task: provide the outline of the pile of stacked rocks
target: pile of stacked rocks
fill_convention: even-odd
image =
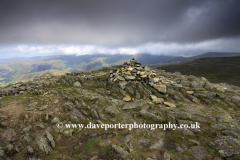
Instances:
[[[133,59],[126,62],[124,62],[123,67],[119,69],[115,69],[110,71],[110,81],[112,81],[116,83],[119,83],[120,87],[120,88],[124,89],[126,84],[130,81],[139,82],[145,83],[151,86],[160,93],[162,94],[166,94],[167,92],[167,86],[170,85],[176,85],[176,83],[165,78],[165,77],[157,75],[155,70],[152,69],[145,65],[143,65],[140,63],[138,63],[133,57]],[[156,96],[152,95],[150,95],[150,97],[153,101],[155,103],[164,103],[164,100],[161,98],[157,98]],[[129,96],[128,99],[130,98]]]
[[[110,72],[111,81],[130,81],[128,80],[135,81],[140,81],[156,77],[156,72],[148,67],[149,66],[144,65],[144,66],[140,63],[138,63],[133,57],[133,59],[126,62],[124,62],[123,66],[124,67],[120,69],[116,69],[111,71]]]
[[[167,89],[166,85],[170,84],[172,85],[176,84],[176,83],[167,79],[162,76],[157,75],[155,70],[152,69],[145,65],[143,65],[140,63],[138,63],[133,57],[133,59],[126,62],[124,62],[123,66],[121,69],[117,69],[110,71],[110,77],[111,77],[110,81],[118,82],[120,83],[124,83],[124,81],[141,81],[147,83],[157,90],[161,93],[166,93]]]

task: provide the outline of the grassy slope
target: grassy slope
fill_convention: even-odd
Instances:
[[[13,78],[13,79],[12,83],[21,82],[19,81],[24,82],[31,80],[33,80],[35,78],[46,78],[52,76],[64,75],[65,73],[69,73],[65,71],[61,71],[52,69],[51,70],[47,70],[39,72],[32,73],[23,75]]]
[[[52,68],[48,68],[45,70],[53,69],[61,71],[71,71],[71,69],[66,63],[66,62],[58,60],[50,60],[52,61],[40,62],[12,62],[0,64],[0,72],[0,86],[4,86],[9,84],[11,83],[15,83],[21,80],[22,79],[27,79],[23,77],[27,77],[28,73],[31,78],[34,76],[41,75],[41,73],[39,73],[43,70],[39,70],[39,66],[42,65],[47,65],[51,67]],[[36,74],[31,74],[34,73]]]
[[[197,55],[198,56],[188,57],[174,57],[166,61],[165,62],[165,63],[180,62],[187,62],[192,61],[203,58],[218,57],[231,57],[240,56],[240,53],[224,52],[206,52],[208,53]]]
[[[206,77],[210,82],[217,83],[227,83],[232,84],[238,86],[240,86],[240,60],[240,56],[238,57],[231,57],[211,58],[204,58],[189,62],[177,64],[173,64],[162,66],[158,68],[169,72],[181,72],[181,74],[186,75],[194,75],[200,77]]]

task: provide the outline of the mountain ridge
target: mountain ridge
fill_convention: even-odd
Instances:
[[[239,159],[240,114],[240,87],[226,84],[213,84],[203,77],[188,76],[177,73],[172,73],[161,70],[154,70],[132,59],[121,65],[103,68],[89,72],[73,73],[67,73],[61,76],[51,76],[41,79],[7,86],[0,88],[0,126],[0,153],[2,158],[22,159],[54,159],[58,158],[65,159],[137,159],[142,160],[171,159],[175,160],[184,159],[221,159],[230,158],[234,160]],[[63,124],[82,124],[86,125],[93,124],[100,126],[106,124],[135,124],[150,126],[156,124],[160,126],[172,124],[179,126],[183,124],[187,125],[200,124],[198,128],[170,128],[166,129],[134,128],[130,130],[126,128],[112,128],[107,130],[99,128],[77,128],[57,127],[60,121]]]
[[[193,75],[199,77],[205,77],[210,81],[214,83],[227,83],[235,85],[240,86],[239,75],[240,65],[240,56],[236,56],[238,57],[217,57],[203,58],[199,59],[189,62],[173,64],[164,65],[157,68],[164,70],[168,72],[180,72],[181,74],[188,75]]]

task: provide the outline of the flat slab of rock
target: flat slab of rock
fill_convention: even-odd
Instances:
[[[55,147],[55,141],[53,139],[53,135],[52,137],[51,133],[46,130],[45,131],[46,135],[48,139],[51,143],[51,145],[54,149]]]
[[[150,140],[145,138],[146,139],[138,140],[138,142],[139,144],[145,147],[150,147],[151,143],[150,145]]]
[[[39,147],[45,154],[49,154],[52,150],[48,143],[47,138],[44,136],[40,134],[38,134],[36,138],[35,139],[35,140]]]
[[[164,146],[164,140],[163,142],[164,139],[163,138],[161,139],[157,142],[149,147],[151,148],[149,149],[158,149],[159,150],[163,148]]]
[[[139,112],[140,115],[148,117],[156,121],[162,121],[162,118],[161,117],[156,115],[153,113],[151,113],[147,111],[144,109]]]
[[[55,124],[59,122],[60,121],[58,117],[54,117],[52,121],[50,122],[53,124]]]
[[[101,147],[105,147],[111,144],[111,140],[107,139],[108,140],[105,140],[99,143],[100,148]]]
[[[119,155],[123,158],[125,158],[130,154],[128,152],[124,150],[121,146],[116,145],[112,145],[112,149],[119,154],[121,154]]]
[[[72,132],[75,130],[71,129],[69,130],[67,130],[62,133],[66,136],[72,137],[70,136],[72,136]]]
[[[32,140],[29,134],[30,133],[26,133],[23,138],[25,141],[30,142]]]
[[[239,156],[239,147],[240,149],[239,139],[234,138],[231,136],[220,136],[216,138],[215,138],[213,142],[210,143],[210,146],[217,150],[218,150],[219,154],[223,157],[225,158],[229,158],[233,156]],[[229,147],[230,146],[232,147]]]
[[[207,151],[204,147],[200,146],[194,146],[189,149],[192,151],[199,156],[199,157],[204,158],[207,156],[209,156],[208,152]]]
[[[125,80],[124,82],[120,82],[119,85],[120,88],[124,90],[126,88],[127,82]]]
[[[39,110],[42,111],[46,109],[47,109],[48,105],[42,105]]]
[[[137,100],[135,101],[134,102],[125,104],[122,109],[126,110],[131,109],[138,108],[136,107],[147,105],[149,104],[147,102],[139,101],[141,100]]]
[[[123,77],[119,76],[116,77],[116,78],[121,81],[125,81],[125,79]]]
[[[34,102],[28,105],[29,108],[35,107],[38,103],[39,102]]]
[[[31,130],[32,126],[30,125],[26,127],[23,129],[24,134],[25,133],[28,132]]]
[[[133,135],[129,134],[127,135],[123,137],[122,136],[122,141],[125,143],[129,142],[131,140],[132,136]]]
[[[96,110],[95,109],[91,109],[91,114],[93,118],[98,119],[99,119],[99,117]]]
[[[149,79],[149,81],[154,83],[159,82],[159,78],[153,78]]]
[[[164,103],[164,99],[162,98],[157,98],[152,101],[152,102],[156,104],[163,104]]]
[[[7,129],[7,131],[6,129],[2,135],[2,137],[1,137],[3,141],[10,142],[15,140],[16,134],[14,130],[15,129]]]
[[[166,93],[167,89],[166,91],[166,86],[164,85],[154,85],[153,87],[161,93]]]
[[[117,108],[113,106],[110,106],[106,108],[105,111],[109,114],[113,115],[117,115],[119,112]]]

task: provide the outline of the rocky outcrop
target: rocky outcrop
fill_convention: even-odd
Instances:
[[[0,89],[0,110],[0,158],[14,159],[16,157],[24,157],[21,159],[36,159],[36,155],[43,159],[51,159],[52,154],[48,155],[53,150],[57,152],[61,150],[59,157],[68,158],[72,156],[76,159],[80,158],[87,159],[183,159],[220,159],[225,158],[239,159],[239,145],[240,131],[239,122],[240,87],[224,84],[213,84],[202,77],[186,76],[179,73],[170,73],[160,70],[154,70],[132,59],[119,66],[109,67],[90,72],[74,73],[69,73],[63,76],[53,77],[43,80],[39,79],[31,82],[11,85]],[[144,126],[158,125],[159,128],[133,128],[129,131],[126,126],[115,129],[100,129],[101,124],[131,124],[135,122]],[[198,128],[171,128],[171,123],[178,126],[182,124],[196,127]],[[78,128],[79,123],[86,125],[90,123],[96,128]],[[72,128],[68,128],[62,124],[72,124]],[[166,124],[165,131],[161,131]]]

